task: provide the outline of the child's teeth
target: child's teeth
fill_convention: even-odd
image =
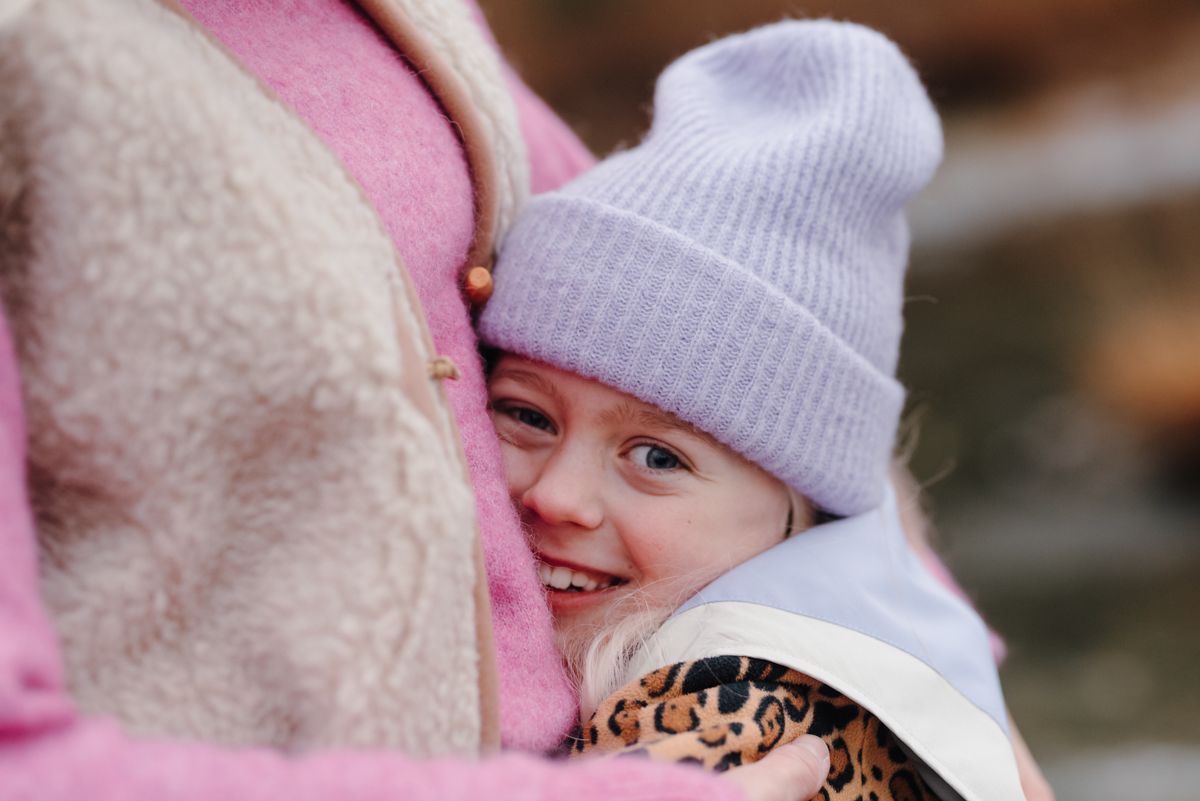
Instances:
[[[572,571],[568,568],[560,566],[555,566],[552,570],[549,579],[547,583],[555,589],[564,590],[570,586],[572,578]]]
[[[562,566],[552,566],[545,563],[538,563],[537,568],[539,579],[544,586],[559,590],[568,590],[591,591],[608,588],[616,584],[618,580],[614,578],[603,581],[598,580],[586,573],[572,570]]]

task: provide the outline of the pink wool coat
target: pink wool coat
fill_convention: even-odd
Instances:
[[[461,264],[484,256],[520,201],[522,180],[549,189],[586,165],[589,157],[559,122],[514,79],[475,81],[480,107],[501,84],[517,110],[518,142],[494,119],[457,117],[423,41],[398,36],[388,17],[409,14],[429,31],[451,26],[451,3],[364,1],[369,16],[335,0],[298,4],[285,16],[279,3],[185,3],[199,20],[188,25],[148,0],[0,2],[0,224],[7,325],[0,319],[0,799],[388,799],[527,798],[734,799],[736,790],[694,770],[658,765],[552,764],[530,756],[415,760],[382,746],[437,753],[437,743],[405,748],[405,724],[427,716],[450,740],[466,729],[460,755],[487,741],[488,661],[471,650],[447,669],[478,677],[481,696],[409,707],[423,694],[366,668],[406,661],[377,647],[371,626],[397,611],[338,583],[341,566],[421,583],[405,566],[439,553],[440,541],[412,534],[418,550],[390,553],[386,533],[354,562],[360,527],[390,516],[402,541],[411,517],[423,515],[442,540],[478,525],[492,591],[475,646],[495,637],[501,737],[508,746],[544,747],[557,739],[576,708],[558,667],[532,566],[504,492],[466,306],[458,289]],[[293,267],[370,271],[389,260],[388,238],[409,274],[363,284],[402,300],[413,290],[424,315],[393,308],[394,330],[366,326],[376,297]],[[320,551],[322,533],[307,531],[304,504],[324,514],[342,494],[380,505],[336,530],[345,548]],[[444,396],[390,370],[413,353],[449,355],[463,376]],[[202,127],[228,98],[244,104],[182,154],[138,136]],[[388,437],[399,423],[408,431],[348,482],[342,445]],[[454,454],[426,460],[458,431],[477,500],[474,525],[456,489]],[[303,472],[312,461],[339,466],[281,499],[270,493],[290,485],[258,473],[260,462]],[[379,396],[316,381],[294,400],[285,396],[309,374],[407,386],[411,393]],[[197,534],[207,520],[237,522],[243,535],[213,551]],[[369,491],[379,471],[396,470],[410,508]],[[267,625],[227,655],[220,620]],[[418,654],[440,653],[436,632],[408,631],[401,620],[380,632],[401,631]],[[442,557],[463,566],[450,592],[471,595],[470,549]],[[289,231],[298,247],[276,253],[273,239],[247,235],[263,228]],[[355,191],[371,202],[386,239],[353,209]],[[297,650],[289,634],[304,635],[310,619],[323,647]],[[460,650],[475,627],[467,604],[468,625],[444,621]],[[407,399],[417,407],[403,419],[372,416]],[[394,589],[414,617],[429,596]],[[394,337],[402,347],[384,361],[368,345]],[[288,419],[322,437],[289,441]],[[293,116],[283,115],[249,78],[261,80]],[[269,198],[265,191],[296,174],[305,181]],[[254,202],[208,205],[187,198],[251,198]],[[213,186],[195,164],[223,164]],[[175,249],[125,271],[154,247]],[[280,584],[262,571],[296,565]],[[195,79],[194,67],[213,70],[202,84],[171,83]],[[263,596],[227,588],[231,575]],[[243,487],[261,488],[240,514]],[[71,517],[80,508],[117,521]],[[333,153],[356,183],[338,179]],[[223,282],[231,295],[198,297]],[[258,279],[276,269],[284,285]],[[321,322],[342,321],[332,337]],[[438,417],[447,400],[455,420]],[[315,621],[332,605],[340,616]]]

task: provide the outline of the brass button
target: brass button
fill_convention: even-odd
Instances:
[[[428,362],[428,372],[431,378],[439,380],[447,379],[450,380],[456,380],[460,378],[460,372],[458,368],[450,358],[446,356],[437,356]]]
[[[493,293],[494,285],[492,274],[486,267],[476,266],[468,271],[465,282],[466,295],[473,306],[483,306]]]

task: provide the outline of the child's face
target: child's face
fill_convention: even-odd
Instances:
[[[667,413],[602,384],[525,359],[505,355],[493,371],[489,387],[493,419],[501,439],[510,493],[526,524],[558,627],[602,627],[612,605],[637,593],[646,606],[669,609],[731,567],[782,541],[787,523],[790,497],[781,481]]]

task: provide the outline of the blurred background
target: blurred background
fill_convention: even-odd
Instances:
[[[1002,671],[1011,709],[1062,801],[1193,801],[1200,798],[1200,5],[1193,0],[928,0],[905,4],[875,0],[812,0],[803,5],[765,0],[485,0],[481,2],[510,61],[598,154],[635,142],[647,125],[654,77],[673,57],[716,36],[788,16],[829,16],[871,24],[899,42],[921,73],[945,119],[948,156],[933,186],[911,212],[914,235],[901,374],[910,391],[909,427],[917,436],[912,468],[929,493],[940,550],[1010,649]]]

